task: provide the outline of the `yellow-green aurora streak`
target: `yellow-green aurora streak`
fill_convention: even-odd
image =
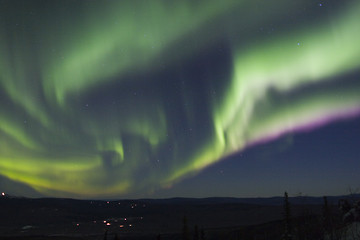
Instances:
[[[329,17],[324,13],[313,19],[304,17],[301,9],[309,9],[309,14],[316,15],[316,5],[311,1],[289,3],[285,1],[217,1],[110,1],[105,4],[99,1],[53,1],[46,3],[39,1],[9,1],[0,1],[0,97],[0,176],[28,185],[44,195],[80,197],[100,197],[119,196],[169,185],[197,172],[227,156],[259,142],[270,140],[288,132],[319,126],[338,119],[356,115],[360,112],[360,82],[357,78],[360,65],[360,27],[360,3],[348,1]],[[272,21],[278,29],[268,29],[266,34],[258,32]],[[220,47],[225,49],[218,62],[213,55]],[[292,21],[290,27],[282,23]]]

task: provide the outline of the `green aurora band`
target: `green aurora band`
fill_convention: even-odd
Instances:
[[[314,1],[235,1],[229,0],[187,1],[108,1],[106,5],[101,1],[2,1],[0,7],[0,175],[9,179],[29,186],[44,195],[82,198],[123,196],[141,191],[151,192],[161,187],[168,187],[186,177],[192,176],[213,163],[255,144],[271,140],[290,132],[311,129],[339,119],[358,116],[360,112],[360,81],[358,72],[360,65],[360,27],[360,4],[355,1],[346,1],[334,13],[318,7]]]

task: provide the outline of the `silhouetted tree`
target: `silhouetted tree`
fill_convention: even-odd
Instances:
[[[117,233],[115,233],[114,240],[119,240]]]
[[[291,221],[291,217],[290,204],[288,198],[288,194],[286,191],[284,194],[284,210],[285,230],[283,238],[285,240],[291,240],[292,238],[292,232]]]
[[[188,225],[186,216],[184,216],[183,220],[183,224],[182,239],[185,240],[190,240],[189,235]]]
[[[108,229],[107,231],[106,229],[104,236],[104,240],[107,240]]]
[[[193,239],[195,240],[199,240],[199,232],[198,225],[195,225],[194,228],[194,235]]]
[[[161,240],[161,235],[159,233],[157,236],[157,240]]]
[[[203,228],[201,228],[200,234],[200,238],[201,240],[205,240],[205,232]]]
[[[323,225],[324,233],[329,235],[330,240],[334,240],[333,231],[332,217],[331,210],[328,204],[327,198],[328,197],[324,196],[323,215]]]

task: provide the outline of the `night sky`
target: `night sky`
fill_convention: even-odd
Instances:
[[[280,195],[286,190],[292,195],[336,195],[349,193],[349,188],[355,190],[360,184],[360,1],[276,0],[272,1],[254,0],[150,0],[67,1],[59,0],[0,0],[0,191],[15,195],[87,198],[198,197],[223,196],[247,197]]]

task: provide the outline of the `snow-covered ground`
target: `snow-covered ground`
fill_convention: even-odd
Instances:
[[[360,240],[360,222],[354,222],[341,229],[337,230],[333,237],[333,239],[340,240]],[[327,240],[331,240],[331,238],[328,234],[324,239]]]
[[[354,222],[346,227],[346,240],[360,240],[360,222]]]

